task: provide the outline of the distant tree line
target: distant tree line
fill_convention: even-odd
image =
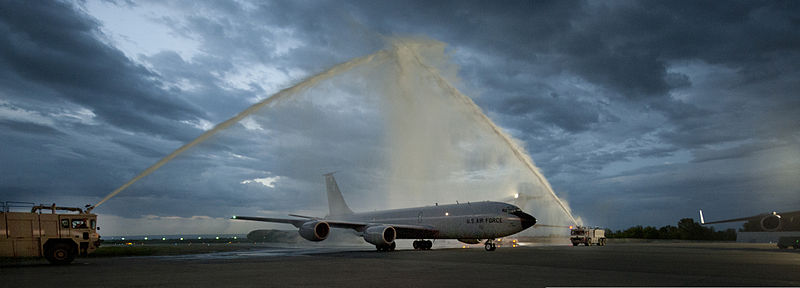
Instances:
[[[729,229],[722,231],[715,231],[713,227],[704,227],[690,218],[683,218],[677,223],[677,227],[669,225],[658,228],[651,226],[644,227],[640,225],[623,230],[612,231],[606,228],[606,238],[631,238],[654,239],[670,239],[693,240],[705,240],[732,241],[736,241],[736,233],[735,229]]]

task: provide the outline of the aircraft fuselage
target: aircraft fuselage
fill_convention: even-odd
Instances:
[[[387,223],[426,226],[438,230],[434,238],[441,239],[488,239],[502,237],[517,233],[531,226],[536,222],[534,218],[520,211],[518,207],[506,203],[485,201],[479,202],[430,206],[367,212],[336,216],[328,216],[324,220],[333,220],[363,222],[373,224]],[[415,237],[402,237],[398,235],[399,239],[412,239]],[[509,212],[516,212],[516,215]]]

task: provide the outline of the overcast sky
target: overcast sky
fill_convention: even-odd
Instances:
[[[800,3],[793,1],[390,1],[78,1],[1,1],[0,6],[0,153],[0,199],[77,206],[94,203],[164,156],[252,104],[335,65],[385,49],[392,37],[415,37],[444,42],[453,84],[473,100],[493,122],[520,141],[559,194],[586,223],[620,229],[635,225],[671,225],[703,208],[708,219],[747,216],[765,212],[800,210]],[[291,210],[320,215],[325,207],[323,173],[339,169],[338,182],[354,210],[378,209],[373,191],[394,181],[382,173],[386,139],[375,139],[385,120],[370,107],[381,105],[350,96],[367,85],[333,80],[319,93],[335,95],[327,101],[311,93],[281,107],[273,107],[154,173],[96,210],[110,226],[107,233],[126,233],[119,225],[143,224],[132,231],[143,233],[212,233],[216,231],[246,233],[248,228],[230,225],[225,218],[235,214],[279,215]],[[442,195],[419,199],[456,202]]]

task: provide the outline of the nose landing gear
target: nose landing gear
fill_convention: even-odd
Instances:
[[[496,250],[496,246],[492,239],[487,239],[485,243],[485,250],[488,251],[494,251]]]

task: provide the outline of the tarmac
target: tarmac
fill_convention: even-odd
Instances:
[[[594,286],[800,286],[800,250],[781,250],[770,244],[724,243],[690,243],[610,243],[606,246],[525,245],[518,247],[501,247],[489,253],[477,245],[469,249],[444,248],[425,251],[401,250],[390,252],[378,252],[368,247],[271,248],[196,255],[95,258],[78,258],[72,265],[52,266],[40,261],[0,266],[0,287],[299,287],[499,287]]]

